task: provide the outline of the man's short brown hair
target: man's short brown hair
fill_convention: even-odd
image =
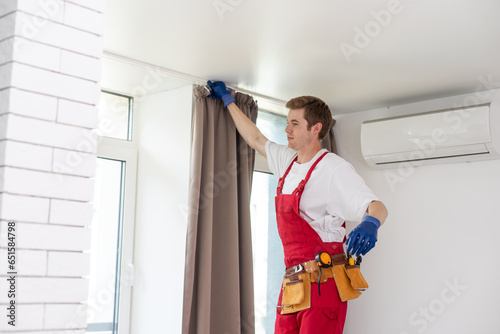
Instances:
[[[322,123],[322,128],[317,136],[321,140],[325,137],[333,125],[333,118],[330,110],[327,104],[319,98],[311,96],[301,96],[292,99],[286,103],[286,107],[290,109],[300,109],[304,108],[304,117],[308,123],[307,129],[310,130],[312,126],[318,123]]]

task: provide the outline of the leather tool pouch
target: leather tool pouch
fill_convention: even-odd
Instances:
[[[361,274],[359,265],[350,265],[348,264],[344,254],[337,254],[333,259],[334,265],[332,268],[333,274],[341,300],[345,301],[357,298],[361,295],[361,291],[367,290],[368,286],[366,281]]]
[[[294,313],[300,311],[304,309],[310,308],[311,302],[311,288],[310,275],[305,272],[294,277],[284,278],[283,283],[281,314],[285,314]]]
[[[358,265],[353,265],[351,266],[347,266],[345,267],[347,276],[349,277],[351,284],[351,286],[355,289],[359,291],[363,291],[367,289],[368,288],[368,284],[362,275],[360,271],[360,266]]]

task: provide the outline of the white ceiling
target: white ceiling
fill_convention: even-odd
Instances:
[[[500,0],[374,0],[370,1],[352,0],[272,0],[107,0],[104,50],[180,72],[193,77],[224,81],[230,85],[285,101],[298,95],[314,95],[326,100],[335,114],[368,109],[439,97],[472,92],[480,85],[479,76],[491,76],[496,83],[496,88],[500,88]],[[352,53],[349,62],[340,47],[348,44],[358,48],[359,53]],[[368,29],[372,36],[367,46],[362,46],[358,31]],[[379,20],[385,20],[381,25],[373,13],[379,13]]]

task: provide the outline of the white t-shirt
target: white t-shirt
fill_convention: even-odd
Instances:
[[[306,220],[319,235],[324,242],[342,242],[346,232],[341,225],[346,221],[361,221],[369,204],[373,201],[378,199],[366,185],[362,178],[357,174],[351,164],[333,153],[329,153],[318,163],[305,187],[301,197],[299,211],[302,218]],[[265,146],[269,168],[278,179],[283,176],[290,164],[297,155],[296,151],[286,146],[277,144],[271,141],[267,141]],[[327,150],[322,148],[315,157],[306,163],[299,164],[295,161],[285,180],[282,192],[284,194],[291,194],[305,177],[313,163]]]

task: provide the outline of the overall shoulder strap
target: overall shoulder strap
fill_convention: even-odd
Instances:
[[[324,152],[313,164],[309,170],[306,176],[299,184],[296,191],[298,192],[296,193],[301,193],[310,177],[312,173],[312,172],[318,163],[322,160],[324,156],[325,156],[330,152]]]
[[[330,152],[324,152],[314,163],[309,170],[307,174],[305,179],[306,181],[307,182],[310,177],[312,173],[312,172],[318,163],[322,160],[324,156],[325,156]]]
[[[279,195],[281,194],[284,182],[284,181],[286,177],[290,171],[294,162],[297,161],[298,157],[298,155],[290,164],[286,171],[284,175],[279,179],[277,189],[277,195]]]

